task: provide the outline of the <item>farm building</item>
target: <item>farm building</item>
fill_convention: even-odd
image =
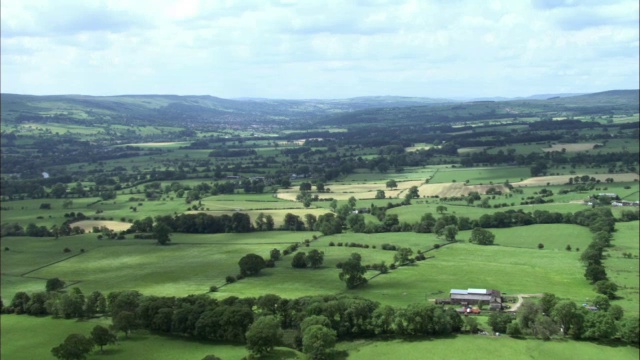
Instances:
[[[502,299],[500,291],[496,290],[480,289],[469,289],[465,290],[453,289],[450,292],[450,304],[471,305],[489,304],[491,310],[498,310],[502,309]]]
[[[636,207],[640,206],[640,202],[638,201],[633,201],[635,202],[622,200],[623,201],[613,202],[610,204],[613,206],[634,206]]]

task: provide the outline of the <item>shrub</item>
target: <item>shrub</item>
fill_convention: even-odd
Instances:
[[[229,284],[230,284],[236,281],[236,277],[232,276],[233,275],[228,275],[225,279],[226,283]]]
[[[332,240],[329,244],[329,246],[335,246],[335,244]]]
[[[538,249],[542,250],[544,248],[544,244],[540,243],[539,243],[537,247],[538,247]]]
[[[214,285],[212,285],[211,287],[210,285],[209,292],[216,292],[218,291],[218,287]]]
[[[67,247],[63,249],[63,253],[67,253],[71,252],[71,249],[70,249]]]

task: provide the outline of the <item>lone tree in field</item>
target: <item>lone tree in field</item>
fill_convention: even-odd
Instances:
[[[100,325],[96,325],[91,332],[91,337],[94,343],[100,347],[100,351],[103,352],[103,346],[110,344],[116,344],[117,336],[107,328]]]
[[[478,244],[479,245],[492,245],[495,239],[495,235],[489,231],[479,227],[477,227],[472,230],[471,238],[470,236],[469,242]]]
[[[266,267],[266,264],[264,260],[261,256],[254,254],[248,254],[240,259],[239,264],[241,274],[245,276],[257,275],[262,269]]]
[[[436,211],[441,214],[445,212],[447,212],[447,207],[442,205],[440,205],[436,207]]]
[[[86,355],[92,351],[94,347],[94,344],[92,340],[80,334],[70,334],[63,343],[51,349],[51,353],[58,359],[65,360],[82,360],[86,359]]]
[[[60,290],[65,286],[65,282],[61,280],[58,278],[51,278],[53,279],[48,279],[46,283],[46,291],[48,292],[52,292]]]
[[[386,187],[390,189],[393,189],[398,187],[397,182],[395,180],[391,179],[386,182]]]
[[[339,276],[340,280],[345,282],[348,289],[353,289],[359,286],[367,283],[367,279],[363,276],[366,271],[365,266],[361,265],[361,256],[357,253],[353,253],[349,259],[343,263]]]
[[[171,229],[170,227],[163,223],[158,223],[160,224],[156,224],[153,228],[153,235],[159,245],[166,245],[171,241],[170,237]]]
[[[280,326],[280,322],[278,318],[272,315],[261,317],[250,326],[246,334],[247,348],[255,355],[260,356],[268,353],[272,351],[274,347],[280,344],[282,340],[283,332]]]

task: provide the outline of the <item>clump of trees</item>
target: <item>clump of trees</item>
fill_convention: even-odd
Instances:
[[[479,245],[493,245],[495,239],[495,235],[489,231],[481,228],[477,227],[472,230],[471,236],[469,242],[478,244]]]
[[[366,284],[367,280],[363,275],[367,272],[366,267],[361,264],[361,256],[357,253],[352,253],[349,259],[342,263],[341,271],[339,275],[340,280],[345,282],[347,289],[353,289]]]
[[[307,267],[316,268],[322,265],[324,260],[324,252],[314,249],[307,253],[303,252],[297,252],[292,259],[291,266],[295,268],[305,268]]]

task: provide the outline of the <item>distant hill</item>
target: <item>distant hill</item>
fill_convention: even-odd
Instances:
[[[520,99],[504,101],[480,100],[465,102],[443,99],[412,97],[385,96],[360,97],[345,99],[319,99],[297,100],[275,99],[226,99],[210,96],[138,95],[103,96],[65,95],[42,96],[7,94],[0,94],[2,122],[55,122],[85,124],[161,125],[215,124],[219,123],[243,126],[250,124],[276,124],[280,122],[298,123],[301,127],[308,122],[323,125],[339,125],[381,123],[391,122],[410,123],[440,122],[444,123],[559,114],[571,114],[578,115],[613,112],[638,112],[638,90],[614,90],[605,92],[573,96],[536,95],[532,97],[552,97],[545,100],[531,99]]]
[[[467,122],[492,119],[545,116],[587,115],[594,114],[619,113],[639,113],[639,103],[638,90],[614,90],[604,92],[575,96],[555,97],[545,100],[525,99],[502,101],[480,100],[457,103],[442,104],[437,106],[395,107],[388,107],[377,109],[369,109],[336,115],[319,121],[323,125],[348,125],[397,122],[398,123],[452,123]]]
[[[386,106],[400,107],[451,102],[452,100],[423,98],[393,97],[364,97],[349,99],[323,100],[245,99],[224,99],[211,96],[142,95],[100,96],[68,95],[38,96],[14,94],[0,94],[2,122],[21,121],[35,122],[50,121],[81,123],[93,123],[170,125],[176,122],[209,123],[223,122],[227,123],[295,121],[304,121],[341,113]]]

